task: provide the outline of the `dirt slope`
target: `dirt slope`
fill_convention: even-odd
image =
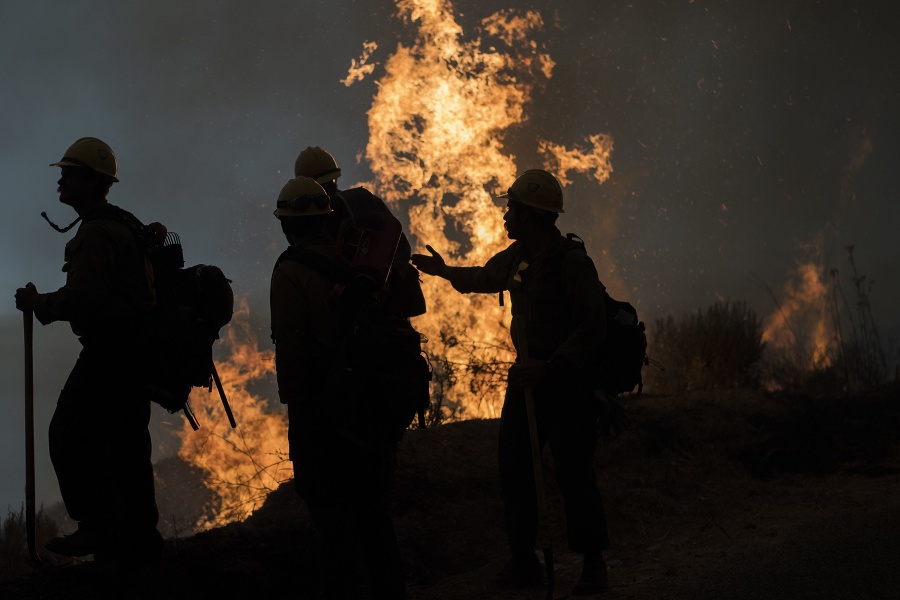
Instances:
[[[828,400],[739,392],[712,392],[683,397],[642,397],[624,402],[631,427],[622,435],[599,444],[597,457],[599,479],[606,503],[613,544],[607,555],[611,585],[608,598],[900,598],[900,397],[894,392],[868,397]],[[491,576],[506,560],[495,465],[497,422],[486,419],[409,432],[402,442],[397,479],[392,495],[396,526],[409,578],[411,600],[544,598],[545,589],[500,593],[491,587]],[[271,494],[265,506],[247,521],[181,540],[170,540],[163,565],[121,573],[103,572],[93,562],[51,565],[32,575],[0,583],[0,598],[76,599],[95,597],[166,599],[259,597],[293,587],[295,598],[309,598],[316,570],[311,531],[304,508],[288,485]],[[566,551],[560,499],[548,464],[548,479],[557,581],[555,597],[567,595],[578,573],[578,557]]]

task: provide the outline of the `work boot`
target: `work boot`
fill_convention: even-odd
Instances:
[[[608,587],[608,580],[607,567],[601,552],[591,552],[584,555],[582,572],[581,576],[572,591],[572,596],[584,596],[597,594],[605,591]]]
[[[51,538],[45,545],[46,550],[56,554],[74,557],[80,557],[90,555],[95,553],[99,544],[99,537],[94,530],[83,524],[79,524],[79,528],[72,534]]]
[[[494,582],[497,587],[503,589],[519,589],[543,585],[542,568],[537,556],[532,551],[531,553],[513,556],[501,571],[494,576]]]

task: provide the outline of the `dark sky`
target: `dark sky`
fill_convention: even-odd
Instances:
[[[820,256],[821,266],[847,271],[845,246],[853,244],[859,269],[873,281],[872,307],[893,349],[900,329],[897,225],[900,221],[894,162],[900,153],[897,8],[885,1],[567,1],[516,2],[516,9],[540,11],[547,25],[536,39],[557,63],[552,79],[537,86],[525,123],[507,132],[506,146],[526,169],[539,138],[575,145],[597,131],[614,136],[613,177],[601,186],[577,175],[566,192],[568,210],[559,226],[582,235],[614,292],[633,301],[645,320],[708,306],[718,298],[746,301],[762,316],[776,309],[766,285],[778,296],[798,261]],[[2,407],[7,415],[0,439],[0,504],[19,505],[23,495],[21,318],[12,305],[13,290],[31,280],[43,291],[58,288],[65,236],[52,231],[38,216],[44,210],[61,225],[75,216],[55,198],[57,170],[48,168],[78,136],[98,136],[112,145],[120,160],[120,179],[109,198],[147,221],[160,220],[182,235],[187,261],[219,264],[251,305],[251,318],[266,343],[268,274],[283,243],[270,210],[300,148],[323,145],[339,157],[347,184],[370,178],[363,156],[368,134],[366,118],[381,70],[349,88],[340,83],[367,40],[380,44],[372,60],[379,64],[413,34],[388,1],[232,2],[158,3],[111,1],[3,3],[0,10],[0,172],[4,184],[0,240],[3,256],[0,278],[10,300],[0,312],[4,352]],[[78,351],[66,324],[37,329],[39,500],[59,497],[46,454],[46,428],[57,393]],[[468,33],[484,17],[509,4],[490,0],[454,4],[457,20]],[[615,205],[614,239],[603,238],[589,224]]]

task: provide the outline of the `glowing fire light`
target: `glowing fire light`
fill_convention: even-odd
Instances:
[[[783,296],[778,309],[766,319],[761,340],[774,350],[793,355],[795,364],[805,370],[823,369],[831,364],[835,343],[835,338],[829,315],[828,287],[824,280],[825,269],[821,262],[821,240],[813,250],[817,257],[799,263],[784,285]]]
[[[223,331],[225,338],[218,343],[227,358],[217,362],[217,370],[238,424],[237,429],[231,429],[223,406],[214,387],[211,395],[201,388],[193,391],[191,405],[202,428],[194,432],[186,421],[180,434],[181,443],[179,457],[204,471],[204,484],[217,494],[216,506],[209,507],[214,517],[201,519],[195,526],[199,529],[206,529],[245,518],[262,505],[266,495],[292,476],[291,466],[288,461],[287,420],[285,411],[273,411],[266,400],[255,396],[248,391],[252,384],[265,379],[274,373],[274,351],[260,351],[249,325],[249,312],[245,302],[235,312],[232,322]]]
[[[451,264],[481,264],[509,243],[503,227],[502,212],[493,198],[510,185],[519,170],[514,157],[502,151],[505,132],[526,121],[525,110],[537,81],[550,79],[555,62],[528,37],[545,25],[539,12],[503,10],[481,20],[480,35],[465,42],[462,27],[455,22],[451,3],[445,0],[398,0],[399,18],[417,28],[416,40],[409,46],[400,45],[386,63],[369,116],[370,139],[365,153],[375,177],[372,187],[396,209],[409,213],[409,228],[421,253],[426,243],[440,251]],[[509,308],[500,306],[495,296],[456,294],[443,279],[424,278],[423,284],[430,310],[414,324],[429,338],[428,351],[450,365],[458,385],[446,392],[446,401],[455,413],[450,418],[495,417],[499,413],[501,386],[478,384],[472,365],[498,365],[514,360],[509,343]],[[540,140],[538,149],[544,158],[545,167],[554,172],[565,186],[567,171],[591,172],[601,184],[611,172],[612,137],[601,134],[588,137],[588,149],[569,150],[559,144]],[[482,36],[494,38],[506,53],[486,43]]]
[[[540,13],[502,10],[482,20],[480,31],[507,49],[505,53],[477,38],[464,42],[462,29],[455,21],[449,0],[397,0],[400,19],[418,28],[412,46],[400,45],[387,61],[369,115],[370,137],[366,153],[376,180],[370,186],[399,212],[409,214],[409,229],[421,253],[426,243],[438,249],[452,264],[481,264],[509,243],[504,232],[501,205],[492,198],[507,188],[520,170],[513,156],[502,152],[505,132],[526,121],[525,110],[537,81],[550,79],[555,63],[528,36],[544,27]],[[240,428],[231,431],[221,405],[209,396],[193,402],[202,430],[183,429],[180,457],[205,471],[204,483],[218,495],[213,518],[197,524],[203,528],[243,519],[261,505],[267,493],[292,476],[287,457],[287,425],[285,413],[271,410],[267,402],[250,394],[247,386],[274,373],[273,352],[260,350],[249,328],[244,307],[227,328],[223,351],[229,356],[217,366]],[[443,279],[425,277],[422,285],[430,308],[414,325],[428,337],[427,351],[436,358],[436,372],[457,385],[442,391],[448,419],[498,416],[505,364],[513,360],[509,337],[509,308],[500,306],[495,296],[456,294]],[[600,184],[611,175],[612,138],[606,134],[588,136],[583,147],[568,149],[554,142],[538,141],[538,150],[545,164],[566,185],[569,171],[588,173]],[[374,72],[375,42],[366,42],[359,58],[353,61],[344,83],[348,86]]]

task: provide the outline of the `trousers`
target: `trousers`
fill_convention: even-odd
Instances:
[[[374,423],[375,419],[355,419],[352,414],[338,421],[329,412],[291,402],[288,406],[290,455],[293,463],[295,489],[306,503],[319,537],[322,587],[327,600],[354,600],[364,597],[376,600],[402,600],[406,597],[401,558],[387,500],[396,459],[396,445],[368,431],[364,423]]]
[[[160,539],[156,528],[159,516],[155,498],[154,478],[151,457],[152,445],[149,432],[150,403],[129,394],[141,376],[141,362],[138,350],[127,344],[81,338],[82,350],[60,394],[49,428],[49,451],[63,500],[70,517],[99,535],[104,549],[113,549],[126,543],[133,550],[142,543],[157,545]]]
[[[599,406],[594,397],[592,387],[585,382],[547,380],[533,388],[538,435],[541,448],[549,444],[555,470],[555,475],[563,498],[568,543],[571,550],[578,553],[598,552],[609,547],[609,535],[603,502],[596,480],[593,461],[597,443]],[[500,423],[498,450],[499,473],[506,531],[510,549],[514,556],[533,554],[539,527],[539,516],[524,387],[519,384],[515,365],[510,370]]]

